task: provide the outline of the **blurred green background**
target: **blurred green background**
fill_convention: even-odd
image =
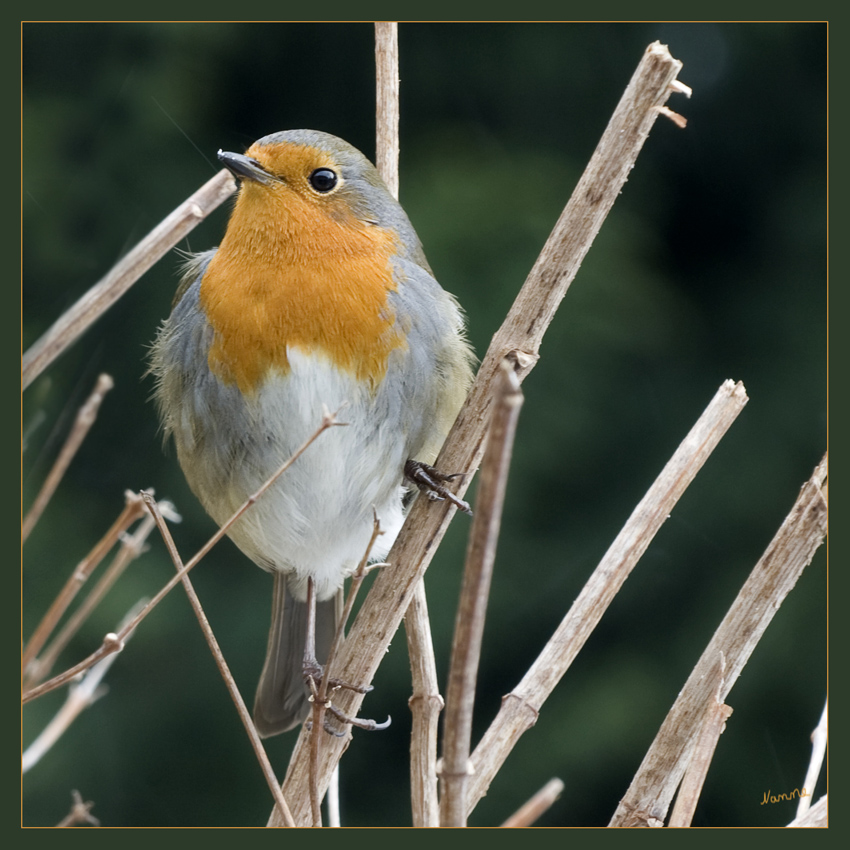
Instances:
[[[497,825],[554,775],[567,786],[541,826],[605,825],[688,674],[827,446],[826,325],[826,26],[822,24],[401,24],[401,197],[439,280],[467,309],[471,341],[483,355],[575,184],[645,48],[655,39],[668,44],[695,96],[674,96],[668,105],[689,119],[685,131],[661,118],[544,340],[541,361],[527,380],[479,676],[475,737],[480,735],[551,633],[641,497],[725,378],[743,380],[751,401],[676,508],[578,658],[471,817],[471,825]],[[371,24],[28,24],[23,25],[23,344],[25,349],[144,235],[217,170],[217,149],[239,150],[269,132],[302,126],[332,132],[374,156],[374,62]],[[252,826],[266,823],[271,797],[183,593],[178,588],[145,622],[107,676],[109,691],[24,778],[23,823],[50,826],[63,817],[77,788],[107,826]],[[170,306],[180,259],[173,251],[35,382],[24,395],[23,503],[29,507],[78,408],[103,370],[116,379],[95,427],[23,552],[23,634],[27,638],[69,573],[120,512],[124,491],[150,487],[174,501],[185,519],[173,532],[184,558],[193,554],[214,530],[182,479],[172,450],[163,452],[144,363],[147,345]],[[826,691],[826,554],[823,547],[777,615],[727,701],[735,709],[715,755],[694,823],[703,826],[783,825],[794,817],[794,804],[760,805],[764,795],[801,787]],[[365,716],[394,719],[388,732],[355,734],[342,769],[342,818],[351,827],[410,824],[407,769],[409,676],[404,636],[399,632],[364,705]],[[193,574],[197,589],[242,692],[250,703],[264,655],[271,580],[224,540]],[[149,551],[118,584],[62,659],[64,668],[92,651],[140,597],[155,593],[174,569],[154,534]],[[426,577],[443,689],[469,522],[459,516]],[[52,693],[23,712],[23,740],[28,745],[64,700]],[[217,243],[226,225],[226,204],[191,234],[182,247],[199,251]],[[276,771],[283,775],[295,732],[267,742]]]

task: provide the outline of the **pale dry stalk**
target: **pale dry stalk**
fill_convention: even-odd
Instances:
[[[694,747],[692,756],[682,780],[668,826],[672,828],[691,826],[701,792],[720,736],[724,730],[726,722],[733,712],[732,708],[724,704],[715,696],[712,704],[708,709]],[[725,660],[721,657],[716,669],[717,695],[723,691],[723,676],[725,669]]]
[[[809,809],[804,815],[795,818],[792,822],[788,824],[788,828],[824,828],[828,827],[828,798],[826,794],[813,805]]]
[[[796,816],[798,819],[804,816],[810,808],[812,799],[825,755],[828,739],[828,699],[818,723],[811,736],[812,746],[812,753],[804,782],[802,788],[806,795],[799,798]]]
[[[185,571],[177,548],[164,519],[155,501],[151,498],[147,503],[168,550],[211,653],[222,677],[251,743],[254,752],[281,817],[284,826],[295,826],[292,817],[249,711],[228,666],[189,576]]]
[[[667,48],[656,42],[648,47],[580,181],[503,324],[494,337],[468,397],[436,462],[440,469],[473,471],[480,462],[493,385],[503,358],[509,357],[521,382],[536,363],[542,338],[600,227],[619,194],[659,113],[658,109],[669,97],[682,63],[672,58]],[[349,682],[370,683],[430,561],[455,511],[449,504],[415,500],[404,527],[387,558],[393,568],[381,570],[359,612],[336,666],[336,676]],[[298,825],[309,823],[310,815],[307,774],[308,750],[303,731],[294,750],[283,789]],[[340,740],[322,748],[322,787],[326,784],[346,744]],[[340,709],[350,716],[356,716],[363,696],[348,691],[340,697]],[[464,479],[456,490],[461,497],[469,483]],[[276,823],[274,813],[268,823]]]
[[[504,828],[518,828],[530,826],[537,821],[542,814],[549,809],[560,796],[563,791],[564,785],[563,781],[557,778],[553,778],[539,791],[500,826]]]
[[[439,810],[436,769],[438,728],[439,716],[444,704],[440,695],[424,584],[420,581],[415,588],[413,599],[404,619],[412,677],[412,694],[409,701],[412,718],[410,761],[412,821],[415,827],[434,827],[439,825]],[[398,24],[394,22],[375,22],[376,59],[376,168],[393,196],[399,197],[399,121],[400,117],[399,84]]]
[[[476,683],[487,607],[503,510],[508,475],[518,419],[523,400],[518,381],[509,362],[502,363],[501,378],[492,410],[492,418],[479,477],[479,485],[455,624],[447,691],[440,779],[440,826],[459,827],[466,825],[467,806],[466,802],[471,770],[469,761]]]
[[[468,803],[470,812],[485,793],[496,774],[519,739],[536,721],[540,708],[569,667],[679,499],[748,401],[743,385],[729,380],[723,384],[633,512],[549,641],[516,688],[504,698],[500,710],[472,755],[473,774],[470,785]]]
[[[91,815],[90,811],[94,804],[93,802],[89,801],[84,802],[79,792],[75,789],[72,793],[72,808],[63,820],[55,826],[64,828],[71,827],[84,823],[95,827],[99,827],[100,823],[98,819]]]
[[[399,151],[399,76],[398,53],[398,24],[394,22],[376,22],[375,27],[376,84],[376,159],[375,164],[378,171],[394,198],[399,197],[399,175],[398,171]]]
[[[115,557],[101,578],[39,657],[30,666],[30,673],[25,680],[27,688],[32,686],[50,674],[58,657],[129,564],[143,552],[145,542],[155,524],[153,516],[145,516],[130,537],[122,536],[121,545]]]
[[[79,715],[105,694],[106,688],[101,686],[102,681],[112,664],[117,658],[117,654],[110,654],[88,669],[81,678],[70,683],[65,702],[56,714],[22,755],[22,771],[26,772],[39,762],[40,760],[66,731]],[[143,603],[139,603],[132,609],[119,626],[119,630],[132,619]]]
[[[424,582],[420,581],[415,586],[413,598],[404,618],[412,683],[412,694],[409,700],[412,719],[410,754],[412,821],[414,827],[439,827],[438,781],[436,769],[437,759],[439,720],[444,704],[439,688]]]
[[[712,706],[716,691],[712,672],[722,652],[726,665],[722,689],[716,698],[724,702],[773,617],[824,539],[827,527],[827,507],[822,488],[827,478],[828,459],[825,455],[809,480],[805,483],[794,505],[748,578],[693,670],[656,736],[609,825],[618,827],[641,826],[664,822],[671,801],[689,761],[705,714]]]
[[[107,374],[101,374],[98,378],[95,386],[89,397],[79,410],[69,434],[40,490],[22,523],[21,538],[25,542],[56,490],[67,469],[95,421],[100,406],[107,392],[113,388],[115,381]]]
[[[27,643],[22,654],[22,676],[28,676],[30,667],[43,647],[71,603],[96,567],[131,524],[144,515],[144,506],[142,498],[128,491],[125,495],[125,507],[111,527],[86,557],[77,565]]]

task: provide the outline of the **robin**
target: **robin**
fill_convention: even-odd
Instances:
[[[411,223],[365,156],[341,139],[315,130],[292,130],[262,137],[243,154],[219,151],[218,158],[241,183],[221,245],[189,259],[168,319],[162,325],[152,347],[151,369],[156,379],[155,397],[166,438],[172,435],[187,482],[213,520],[221,526],[317,430],[324,409],[344,408],[345,427],[328,430],[227,533],[244,554],[274,577],[272,622],[253,715],[261,736],[285,732],[305,720],[309,706],[305,677],[308,583],[316,606],[315,645],[317,661],[324,664],[337,624],[337,593],[367,550],[376,513],[383,531],[370,553],[373,560],[385,557],[401,525],[411,482],[436,499],[448,498],[466,508],[443,484],[448,478],[430,467],[468,391],[474,362],[459,304],[436,282]]]

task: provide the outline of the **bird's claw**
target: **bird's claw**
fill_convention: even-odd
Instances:
[[[440,501],[447,500],[454,504],[459,510],[472,515],[472,511],[468,503],[460,498],[443,485],[468,473],[458,473],[446,474],[429,465],[422,462],[409,459],[406,463],[404,469],[405,477],[413,483],[432,501]]]

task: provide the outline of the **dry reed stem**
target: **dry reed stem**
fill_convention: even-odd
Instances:
[[[553,778],[508,819],[501,824],[501,828],[518,828],[531,826],[544,813],[549,809],[560,796],[565,785],[559,778]]]
[[[333,773],[326,794],[326,801],[328,817],[328,827],[335,828],[341,827],[339,788],[339,765]]]
[[[468,803],[470,811],[485,793],[496,774],[523,733],[535,723],[541,706],[569,667],[636,564],[690,483],[747,402],[744,387],[729,380],[723,384],[631,515],[549,641],[516,688],[504,698],[497,716],[474,751],[472,758],[474,771],[470,786]]]
[[[315,828],[321,827],[321,803],[322,795],[319,791],[318,780],[318,761],[321,737],[325,732],[325,717],[328,701],[321,695],[314,679],[310,677],[307,681],[310,690],[311,716],[309,791],[311,810],[311,826]],[[315,586],[312,578],[308,578],[306,603],[307,615],[305,631],[307,635],[315,635],[316,611]],[[322,678],[320,686],[326,689],[327,675]],[[324,667],[326,674],[329,665]],[[304,658],[308,657],[305,649]]]
[[[248,736],[261,769],[286,827],[295,825],[280,788],[279,784],[252,719],[228,666],[189,576],[185,573],[177,547],[155,500],[150,498],[147,505],[154,519],[178,574],[182,574],[181,581],[212,655]]]
[[[223,169],[171,213],[124,257],[96,284],[70,308],[24,353],[22,360],[22,390],[27,388],[38,375],[131,287],[141,276],[236,190],[236,184],[231,174]]]
[[[23,676],[27,676],[31,665],[34,661],[70,604],[96,567],[131,524],[144,515],[144,507],[142,498],[128,491],[125,495],[125,507],[112,526],[90,552],[76,567],[42,619],[24,649],[21,662]]]
[[[508,474],[520,409],[524,400],[516,377],[509,362],[504,360],[494,403],[486,448],[480,472],[480,478],[456,618],[447,690],[440,778],[440,825],[446,827],[466,826],[467,807],[466,802],[470,773],[471,732],[477,678],[487,605],[502,517]]]
[[[792,822],[788,824],[788,828],[824,828],[828,827],[828,796],[824,795],[801,817],[796,817]]]
[[[412,718],[410,760],[412,822],[415,827],[435,827],[439,825],[439,810],[436,769],[438,726],[439,716],[444,705],[439,689],[424,584],[420,581],[415,588],[413,599],[404,619],[412,677],[412,694],[409,701]],[[399,114],[398,24],[394,22],[375,22],[376,58],[376,168],[393,196],[399,197]]]
[[[717,698],[724,701],[773,617],[824,539],[827,526],[827,507],[821,490],[827,476],[828,460],[826,454],[809,480],[804,485],[794,505],[745,583],[693,670],[656,736],[633,780],[610,822],[610,826],[644,826],[652,822],[665,820],[668,808],[690,758],[706,711],[710,709],[715,695],[712,672],[722,653],[727,665],[723,686]]]
[[[21,700],[22,706],[64,685],[102,660],[113,653],[120,652],[124,647],[124,639],[118,634],[108,632],[99,648],[80,662],[62,673],[37,686],[30,688],[22,694]]]
[[[436,769],[438,726],[439,716],[444,704],[439,689],[424,584],[420,581],[415,588],[413,600],[404,618],[412,680],[412,694],[409,701],[412,719],[410,754],[412,824],[417,827],[435,827],[439,825],[439,810]],[[376,168],[393,196],[399,197],[399,83],[398,24],[394,22],[375,22],[376,62]]]
[[[100,827],[100,821],[89,813],[95,803],[88,801],[84,802],[78,790],[72,791],[72,808],[63,820],[56,824],[56,827],[72,827],[84,823],[96,827]]]
[[[378,171],[394,198],[399,197],[399,176],[398,172],[399,150],[399,76],[398,53],[398,24],[394,22],[375,22],[376,87],[376,157],[375,164]]]
[[[503,358],[510,357],[521,382],[536,363],[541,340],[591,244],[621,190],[662,105],[669,96],[681,63],[671,57],[667,48],[656,42],[648,47],[588,165],[501,328],[496,332],[468,397],[436,462],[440,469],[474,470],[480,461],[493,384]],[[414,594],[415,585],[424,573],[455,511],[452,506],[417,498],[387,560],[394,566],[379,573],[355,620],[338,663],[337,677],[360,684],[369,684]],[[283,790],[298,824],[309,823],[306,739],[303,731],[295,746]],[[345,747],[342,741],[323,748],[322,785],[326,783]],[[348,691],[340,697],[340,707],[347,715],[356,715],[363,696]],[[461,497],[469,483],[463,479],[456,490]]]
[[[708,709],[694,747],[694,751],[683,778],[668,825],[670,827],[690,827],[705,779],[720,736],[724,730],[726,721],[733,712],[732,708],[724,704],[716,696]],[[717,695],[723,691],[723,676],[725,669],[725,662],[721,655],[717,670]]]
[[[376,512],[373,507],[373,529],[363,555],[357,567],[350,578],[350,587],[341,610],[337,609],[338,615],[337,619],[338,625],[331,644],[326,663],[326,667],[330,667],[345,638],[345,630],[364,579],[369,571],[385,564],[379,564],[369,565],[370,554],[378,537],[384,533]],[[327,691],[328,677],[323,677],[320,693],[323,698],[327,698]]]
[[[145,542],[155,524],[153,517],[148,515],[143,518],[131,536],[123,538],[118,552],[105,573],[39,657],[29,666],[30,674],[25,678],[26,687],[32,686],[50,674],[58,657],[109,590],[131,562],[142,554]]]
[[[410,754],[412,821],[414,827],[439,827],[439,803],[437,789],[437,759],[439,720],[444,704],[439,688],[424,582],[420,580],[415,586],[413,598],[404,618],[412,683],[412,694],[409,701],[412,719]]]
[[[310,795],[312,811],[312,827],[321,827],[321,806],[322,798],[318,784],[318,755],[322,740],[325,735],[326,711],[333,708],[331,697],[336,688],[331,685],[331,671],[334,659],[345,638],[345,629],[364,578],[371,568],[368,564],[371,552],[378,537],[383,534],[377,514],[373,509],[373,529],[364,553],[351,578],[350,588],[343,605],[339,605],[342,594],[342,588],[337,594],[337,626],[324,667],[324,672],[318,684],[311,678],[309,682],[312,703],[310,767]],[[306,630],[308,634],[315,634],[315,616],[314,587],[312,581],[308,581],[308,595],[307,599],[308,621]],[[345,728],[344,737],[351,739],[350,728]],[[377,563],[374,567],[384,566]],[[336,806],[338,818],[338,801]]]
[[[113,388],[114,384],[112,377],[107,374],[101,374],[98,378],[95,386],[89,397],[79,410],[69,434],[38,494],[22,523],[21,538],[25,542],[56,490],[67,469],[95,421],[100,406],[107,392]]]
[[[803,817],[810,808],[812,799],[825,755],[828,739],[828,700],[827,699],[818,724],[811,734],[812,748],[812,753],[802,789],[809,793],[799,798],[796,819]]]
[[[71,682],[65,701],[56,714],[27,748],[22,755],[22,771],[26,772],[38,762],[67,730],[78,716],[107,692],[100,684],[113,663],[117,658],[117,654],[110,654],[87,670],[80,680]],[[119,630],[132,619],[143,603],[134,606],[119,626]],[[127,639],[132,635],[128,634]]]

